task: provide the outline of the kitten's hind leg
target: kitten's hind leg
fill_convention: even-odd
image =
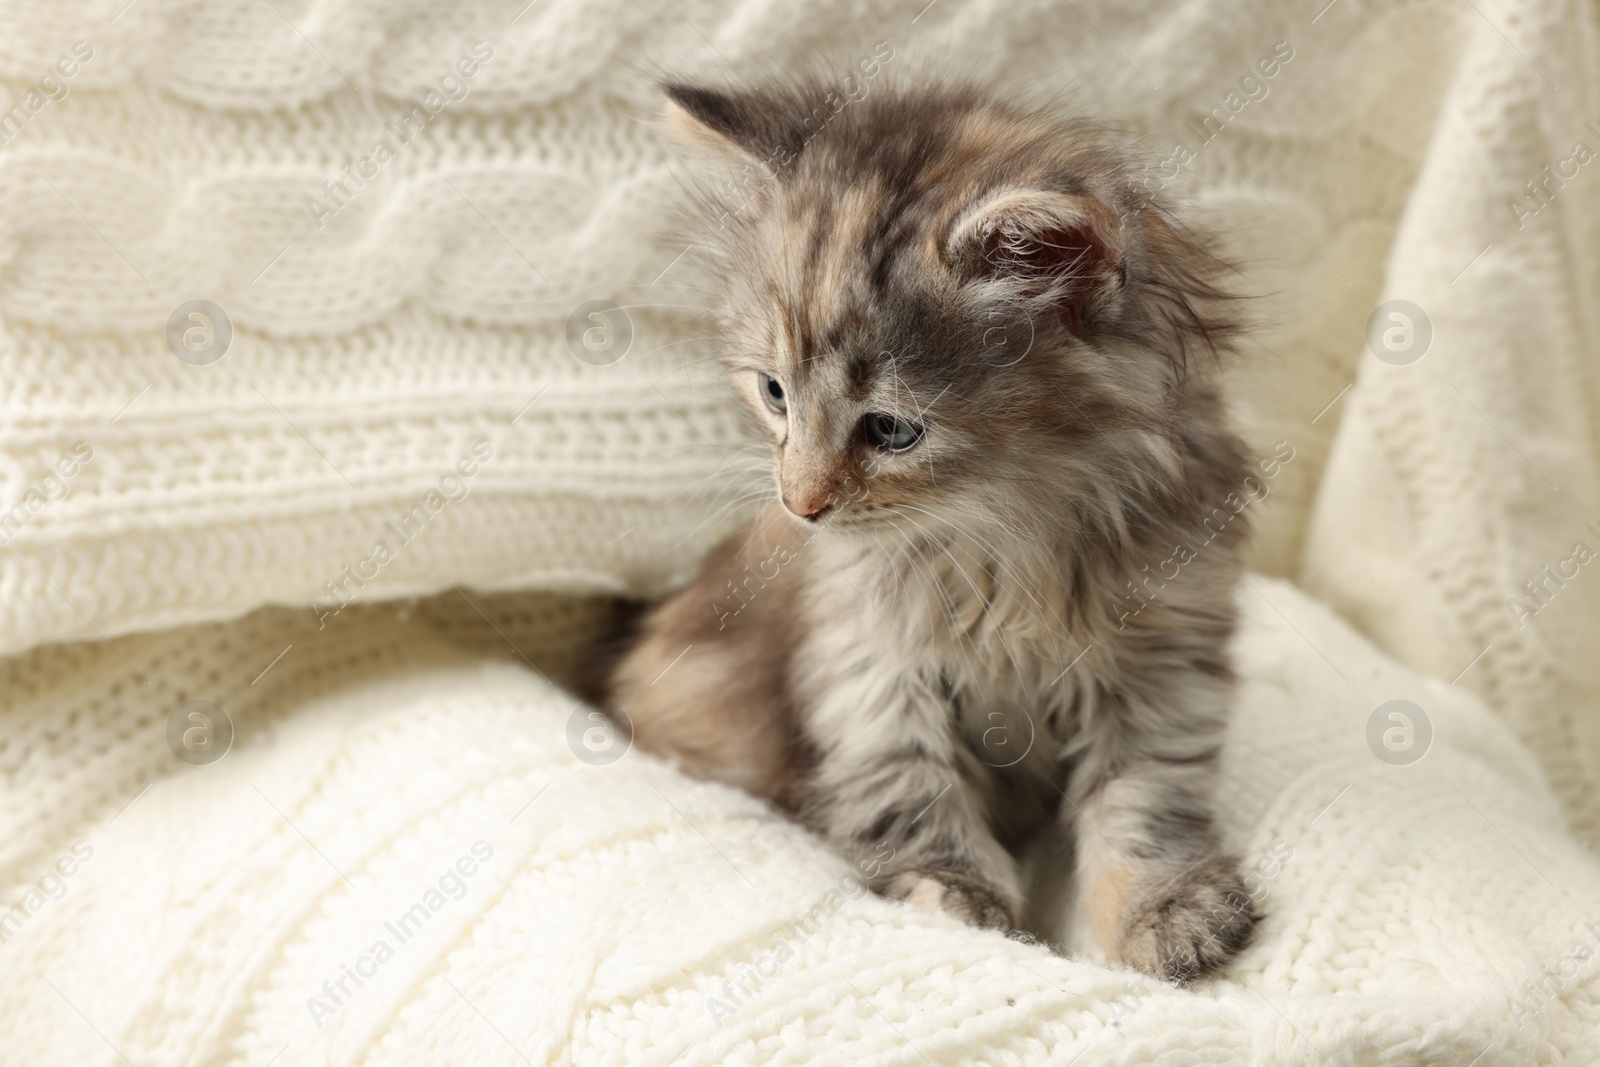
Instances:
[[[784,681],[792,613],[785,607],[793,598],[797,568],[794,535],[788,524],[768,514],[715,549],[694,581],[636,621],[631,640],[591,699],[630,724],[638,747],[672,760],[688,774],[732,784],[788,807],[796,773],[795,731]]]

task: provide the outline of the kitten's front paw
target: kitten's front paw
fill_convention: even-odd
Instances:
[[[1157,977],[1183,985],[1223,966],[1247,945],[1260,917],[1238,872],[1237,862],[1230,856],[1217,855],[1185,869],[1131,901],[1123,917],[1117,954],[1129,965]]]
[[[976,927],[1004,930],[1010,930],[1015,924],[1012,910],[994,889],[980,881],[961,874],[936,868],[919,868],[898,873],[888,878],[879,889],[880,894],[926,911],[941,911]]]

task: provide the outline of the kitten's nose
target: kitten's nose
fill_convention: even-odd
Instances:
[[[793,495],[786,493],[783,496],[783,502],[787,509],[797,516],[812,522],[817,522],[830,510],[831,505],[826,496],[797,493]]]

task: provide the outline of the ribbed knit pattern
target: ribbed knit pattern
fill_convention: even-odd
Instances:
[[[1257,517],[1256,567],[1300,577],[1412,665],[1451,678],[1484,694],[1539,756],[1581,833],[1600,841],[1600,660],[1600,583],[1587,574],[1522,629],[1505,603],[1600,518],[1594,294],[1600,290],[1600,176],[1584,165],[1521,230],[1508,204],[1585,139],[1598,151],[1600,16],[1581,0],[1343,1],[1310,11],[1272,0],[1151,5],[940,2],[911,11],[896,0],[594,4],[588,0],[342,3],[151,0],[50,4],[0,4],[0,106],[16,109],[0,157],[0,512],[40,501],[0,549],[0,651],[238,615],[263,603],[303,604],[345,577],[478,439],[495,455],[426,529],[359,585],[360,600],[437,591],[453,581],[484,588],[665,591],[767,486],[711,367],[698,251],[662,236],[678,195],[672,152],[653,126],[652,71],[710,79],[782,71],[824,56],[846,65],[884,40],[895,54],[879,77],[953,71],[1022,95],[1053,96],[1142,132],[1153,180],[1230,236],[1262,324],[1232,383],[1243,429],[1262,455],[1282,439],[1297,450]],[[1367,317],[1392,296],[1422,304],[1436,336],[1420,363],[1390,367],[1366,349]],[[196,367],[176,359],[165,336],[169,315],[194,298],[222,306],[235,334],[221,361]],[[626,357],[608,366],[572,354],[567,321],[591,299],[623,306],[635,333]],[[80,440],[94,450],[60,500],[40,481]]]
[[[604,767],[577,761],[566,737],[575,702],[545,684],[515,650],[581,639],[582,614],[537,631],[554,603],[451,595],[418,608],[356,607],[319,633],[303,612],[271,609],[229,624],[39,650],[7,663],[0,714],[0,869],[11,904],[78,846],[89,854],[0,940],[1,1062],[79,1064],[285,1064],[858,1064],[1427,1064],[1490,1067],[1600,1063],[1600,868],[1559,829],[1559,813],[1532,760],[1475,698],[1395,666],[1292,585],[1258,577],[1241,590],[1244,688],[1226,759],[1222,813],[1228,834],[1258,878],[1268,920],[1228,978],[1183,991],[852,892],[843,860],[744,793],[684,779],[638,751]],[[180,765],[162,739],[170,710],[197,696],[225,708],[237,729],[233,750],[209,767]],[[1435,735],[1430,751],[1411,767],[1380,763],[1364,741],[1370,710],[1397,696],[1425,706]],[[481,842],[469,875],[439,881]],[[1591,954],[1572,968],[1563,961],[1579,943]],[[480,620],[477,634],[452,624],[466,613]]]
[[[1600,9],[1591,4],[1479,3],[1444,90],[1384,265],[1377,299],[1405,298],[1426,310],[1435,335],[1430,352],[1417,363],[1393,367],[1369,355],[1362,359],[1323,483],[1302,569],[1306,582],[1384,646],[1415,667],[1471,687],[1497,708],[1538,755],[1581,837],[1600,848],[1600,620],[1600,568],[1573,558],[1577,543],[1600,559],[1600,146]]]

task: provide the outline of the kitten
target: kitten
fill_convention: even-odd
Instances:
[[[1017,851],[1041,830],[1066,835],[1076,864],[1076,922],[1112,960],[1182,983],[1226,963],[1247,943],[1258,915],[1214,827],[1210,799],[1233,680],[1228,651],[1244,521],[1223,507],[1248,473],[1243,445],[1225,425],[1215,380],[1236,326],[1216,279],[1225,267],[1136,183],[1125,141],[1094,123],[1006,105],[959,86],[890,87],[856,81],[860,95],[817,81],[748,92],[668,84],[668,124],[719,160],[720,176],[697,197],[725,290],[719,313],[725,373],[772,449],[778,498],[710,557],[696,581],[644,616],[603,697],[630,720],[637,742],[693,772],[770,798],[857,860],[887,842],[896,858],[873,879],[877,892],[986,927],[1014,929],[1023,913]],[[1178,547],[1198,544],[1175,577],[1157,573]]]

